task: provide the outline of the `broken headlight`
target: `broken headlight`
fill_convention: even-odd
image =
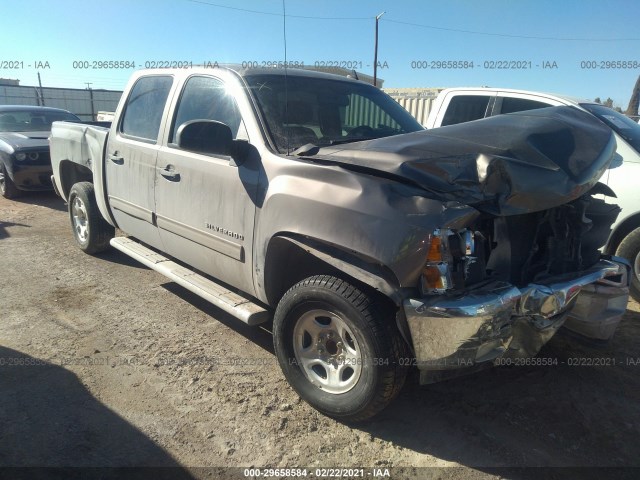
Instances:
[[[484,273],[484,262],[480,262],[477,255],[478,243],[483,241],[482,234],[466,229],[457,231],[450,229],[436,229],[429,237],[429,246],[420,281],[420,289],[422,294],[442,294],[450,290],[459,290],[471,283],[481,280]]]

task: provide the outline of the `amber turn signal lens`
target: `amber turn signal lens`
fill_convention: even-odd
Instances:
[[[443,289],[443,283],[440,271],[437,266],[426,266],[423,270],[423,275],[424,281],[428,289]]]
[[[431,238],[428,254],[427,252],[427,262],[442,262],[441,240],[439,237],[433,236]]]

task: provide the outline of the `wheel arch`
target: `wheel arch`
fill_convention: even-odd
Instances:
[[[640,227],[640,212],[636,212],[623,220],[612,232],[603,250],[605,254],[614,255],[622,240],[634,230]]]
[[[266,252],[264,268],[264,289],[269,304],[275,306],[289,288],[305,278],[323,274],[337,276],[385,297],[396,305],[401,305],[401,299],[398,293],[399,283],[396,277],[388,267],[364,259],[353,253],[319,240],[294,234],[280,234],[271,237]]]
[[[93,183],[93,173],[88,167],[81,165],[69,160],[64,160],[60,162],[59,169],[59,175],[61,187],[60,195],[66,200],[68,200],[70,191],[73,185],[76,183],[85,181]]]

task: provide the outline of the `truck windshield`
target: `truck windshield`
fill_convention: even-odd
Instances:
[[[394,100],[375,87],[364,83],[293,75],[288,75],[285,88],[285,76],[278,74],[247,75],[245,78],[259,106],[272,139],[280,153],[288,153],[306,144],[321,146],[360,141],[423,130],[422,126]]]
[[[0,111],[0,132],[16,132],[39,131],[50,131],[52,122],[57,121],[62,121],[81,122],[81,120],[73,114],[63,111],[39,110],[35,109],[33,110],[4,110]]]
[[[601,120],[617,133],[637,151],[640,152],[640,125],[632,120],[628,117],[605,106],[597,104],[583,103],[581,106]]]

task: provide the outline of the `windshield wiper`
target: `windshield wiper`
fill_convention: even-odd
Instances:
[[[352,138],[340,139],[330,140],[329,144],[332,145],[337,145],[342,144],[353,143],[363,141],[373,140],[381,137],[359,137],[357,138]]]
[[[319,151],[321,147],[312,143],[308,143],[298,148],[292,152],[293,155],[298,156],[311,156],[316,155]]]
[[[317,154],[322,147],[344,144],[353,143],[362,141],[373,140],[382,137],[358,137],[360,138],[340,139],[329,140],[328,145],[322,145],[320,146],[313,143],[309,143],[302,146],[293,151],[292,154],[296,156],[312,156]]]

